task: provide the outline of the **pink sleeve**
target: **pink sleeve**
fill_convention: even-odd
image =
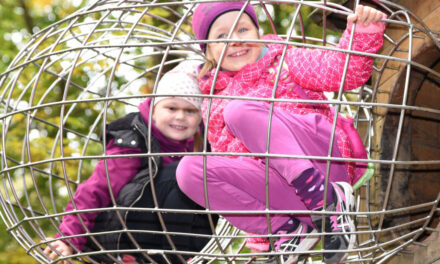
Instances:
[[[341,83],[344,69],[345,61],[347,55],[343,52],[320,49],[296,48],[290,48],[287,53],[286,60],[291,74],[295,82],[304,88],[319,91],[337,91]],[[383,34],[385,27],[383,22],[378,22],[373,25],[370,28],[358,25],[356,28],[352,48],[353,51],[359,51],[374,54],[383,46]],[[367,56],[351,55],[343,90],[348,90],[356,88],[364,84],[370,78],[372,71],[373,58]],[[348,25],[336,47],[340,49],[348,49],[350,37],[351,25]]]
[[[111,202],[110,195],[107,183],[104,160],[100,160],[93,173],[88,180],[79,185],[74,195],[73,199],[78,210],[85,209],[102,208],[108,206]],[[120,190],[126,184],[135,176],[141,165],[141,160],[138,158],[116,158],[114,159],[107,159],[107,166],[113,195],[117,197]],[[63,217],[60,229],[64,236],[86,233],[79,218],[76,214],[71,214]],[[127,154],[134,153],[140,153],[140,148],[128,148],[113,145],[112,139],[107,146],[107,155]],[[85,213],[79,214],[89,230],[93,228],[95,219],[98,213],[95,212],[91,213]],[[86,242],[87,237],[76,237],[68,240],[81,251]],[[66,208],[66,212],[75,210],[71,201],[69,201]],[[58,233],[55,237],[62,237]]]

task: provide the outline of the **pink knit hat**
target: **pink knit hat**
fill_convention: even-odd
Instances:
[[[206,40],[208,36],[211,26],[218,17],[225,13],[232,11],[240,11],[246,3],[245,1],[235,1],[219,2],[213,1],[208,3],[202,3],[197,6],[194,12],[192,21],[193,29],[195,35],[198,40]],[[259,27],[258,19],[255,10],[251,4],[249,3],[243,11],[249,16],[258,29]],[[205,52],[206,44],[202,43],[200,45],[203,52]]]
[[[172,97],[179,98],[186,100],[192,104],[200,111],[203,98],[199,97],[181,97],[187,95],[196,95],[201,94],[197,77],[197,69],[200,62],[197,62],[188,60],[181,63],[177,66],[165,74],[163,76],[159,82],[158,86],[156,90],[155,95],[171,95],[169,96],[162,96],[154,98],[154,105],[164,99]]]

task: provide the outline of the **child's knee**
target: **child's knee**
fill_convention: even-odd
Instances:
[[[253,112],[257,110],[259,108],[258,104],[259,102],[248,101],[236,100],[232,100],[232,101],[228,103],[224,109],[223,116],[226,124],[230,124],[229,125],[238,123],[239,124],[251,117]]]
[[[179,187],[183,192],[187,194],[192,188],[196,183],[197,185],[198,178],[199,164],[202,157],[196,156],[186,156],[181,159],[177,168],[176,173],[176,179]]]
[[[238,111],[240,107],[243,103],[243,101],[233,100],[227,104],[224,109],[223,114],[225,122],[228,123],[233,122],[237,117],[240,113],[240,111]]]

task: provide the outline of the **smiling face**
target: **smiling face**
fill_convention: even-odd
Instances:
[[[261,44],[255,43],[242,43],[236,42],[234,43],[229,43],[221,64],[221,69],[229,71],[239,71],[246,65],[256,62],[258,57],[261,53]],[[210,29],[208,37],[209,40],[226,39],[229,34],[234,23],[240,11],[232,11],[222,15],[215,20]],[[257,28],[250,17],[245,13],[243,13],[232,33],[231,40],[255,39],[259,39],[259,34]],[[207,58],[213,60],[218,63],[225,44],[223,43],[211,43],[207,45]]]
[[[185,99],[177,98],[167,98],[158,102],[154,107],[152,117],[156,126],[164,136],[168,138],[168,139],[180,141],[193,137],[197,130],[201,121],[201,115],[199,109]]]

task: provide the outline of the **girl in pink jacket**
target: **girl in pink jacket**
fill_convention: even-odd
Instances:
[[[287,253],[282,258],[287,264],[297,260],[299,253],[312,247],[317,243],[319,236],[309,236],[315,231],[326,232],[324,243],[324,263],[337,263],[346,258],[355,241],[355,228],[351,217],[340,213],[348,212],[354,203],[352,185],[365,171],[365,163],[347,162],[339,160],[326,161],[330,151],[331,158],[367,159],[365,148],[350,120],[338,115],[333,143],[331,137],[335,112],[328,104],[289,102],[288,99],[303,99],[326,100],[323,91],[339,91],[342,80],[347,53],[326,49],[312,49],[288,47],[283,60],[283,54],[286,44],[276,44],[284,40],[275,35],[260,36],[257,16],[250,2],[214,2],[198,4],[193,16],[193,30],[198,40],[210,40],[209,44],[200,44],[207,60],[199,76],[200,89],[203,93],[216,96],[211,99],[205,99],[202,105],[202,114],[208,130],[208,139],[213,152],[229,153],[248,153],[240,157],[206,156],[206,171],[204,171],[204,158],[200,156],[188,156],[183,158],[177,170],[177,180],[182,191],[199,204],[214,210],[257,210],[262,211],[266,209],[266,164],[268,168],[269,210],[303,211],[308,210],[319,212],[311,214],[270,214],[270,228],[266,214],[238,214],[224,215],[233,225],[246,232],[265,235],[271,233],[280,234],[275,242],[275,251]],[[347,17],[348,26],[336,48],[347,50],[353,22],[357,23],[351,50],[369,53],[376,53],[382,47],[385,24],[379,20],[384,17],[383,13],[370,7],[358,6],[355,13]],[[343,89],[348,90],[362,86],[370,77],[372,70],[372,57],[351,54]],[[271,124],[269,154],[281,154],[290,157],[265,158],[269,120]],[[271,101],[266,99],[285,99],[275,101],[271,120]],[[269,44],[252,42],[253,39],[273,41]],[[206,177],[208,202],[205,200],[204,177]],[[228,96],[251,99],[244,101],[227,98]],[[334,214],[319,214],[324,209]],[[329,184],[325,186],[326,176]],[[217,64],[220,68],[217,74]]]

